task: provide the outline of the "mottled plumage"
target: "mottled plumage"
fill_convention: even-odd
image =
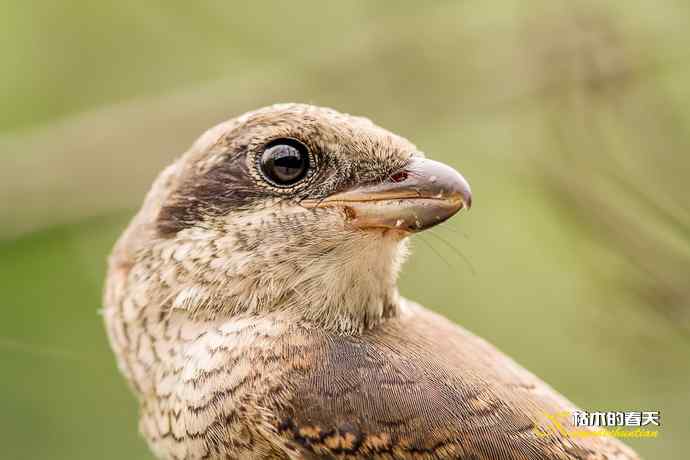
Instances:
[[[443,318],[399,296],[395,281],[405,255],[407,235],[442,221],[469,204],[469,189],[463,179],[448,167],[424,159],[415,146],[364,119],[317,107],[292,104],[268,107],[229,121],[208,131],[157,179],[143,206],[117,244],[110,259],[105,298],[105,323],[120,367],[138,397],[141,408],[140,430],[160,458],[224,458],[541,459],[635,459],[637,455],[618,441],[599,437],[579,439],[537,430],[547,414],[574,409],[571,403],[489,344]],[[280,139],[295,140],[309,168],[294,185],[285,186],[266,180],[261,156]]]

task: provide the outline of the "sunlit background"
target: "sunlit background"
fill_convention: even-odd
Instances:
[[[414,239],[415,250],[400,279],[402,292],[487,338],[587,410],[661,410],[660,438],[629,442],[647,459],[684,459],[690,445],[690,2],[667,0],[548,1],[346,2],[170,2],[17,2],[0,2],[0,308],[0,426],[3,459],[148,459],[151,454],[137,433],[136,403],[114,365],[99,314],[105,258],[158,171],[187,148],[205,128],[248,110],[276,102],[303,101],[362,115],[412,140],[429,155],[453,165],[471,181],[476,199],[472,211]]]

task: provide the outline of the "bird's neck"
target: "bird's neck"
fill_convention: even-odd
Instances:
[[[405,244],[373,239],[359,242],[354,246],[348,243],[320,249],[320,253],[276,261],[253,256],[262,253],[258,249],[244,252],[244,257],[235,257],[240,251],[217,251],[221,236],[199,233],[166,240],[146,241],[142,244],[125,236],[118,244],[111,258],[105,293],[105,318],[111,343],[118,356],[120,366],[139,394],[150,394],[156,387],[154,368],[180,368],[184,349],[197,346],[200,338],[213,336],[217,328],[241,329],[248,325],[274,325],[276,330],[292,326],[317,328],[337,334],[353,335],[372,328],[401,313],[403,300],[398,293],[395,281],[405,253]]]
[[[246,253],[239,251],[216,251],[218,236],[195,234],[186,239],[182,238],[154,245],[145,260],[153,283],[162,288],[157,297],[169,300],[161,307],[188,312],[191,318],[243,317],[283,311],[300,321],[341,334],[353,334],[374,327],[386,319],[398,315],[400,300],[396,284],[398,272],[406,254],[406,245],[404,241],[373,237],[362,238],[356,242],[342,242],[310,252],[293,254],[285,258],[269,253],[269,257],[260,257],[261,251]]]

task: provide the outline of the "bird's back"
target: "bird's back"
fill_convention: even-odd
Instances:
[[[408,302],[405,314],[360,336],[352,337],[317,334],[307,341],[311,363],[307,368],[295,366],[288,379],[291,389],[290,398],[273,415],[279,434],[307,452],[341,458],[410,458],[513,459],[637,459],[631,450],[614,439],[595,436],[583,438],[570,437],[548,427],[548,416],[572,411],[574,406],[551,388],[486,342],[428,310]],[[569,427],[568,416],[560,420],[564,428]],[[294,359],[302,360],[296,348]]]

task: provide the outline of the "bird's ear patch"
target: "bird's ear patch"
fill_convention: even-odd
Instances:
[[[167,201],[163,204],[156,220],[156,227],[161,237],[170,237],[180,231],[203,222],[209,218],[223,216],[234,210],[248,207],[265,196],[265,190],[258,185],[248,170],[244,154],[234,154],[202,174],[197,171],[188,171],[189,174],[183,177],[177,190],[173,191]]]

